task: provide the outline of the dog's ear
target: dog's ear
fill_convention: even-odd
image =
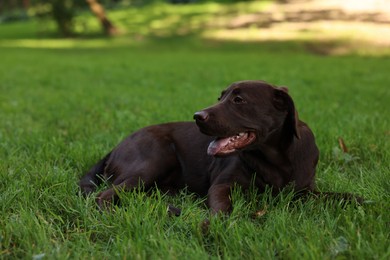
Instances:
[[[279,86],[278,89],[285,92],[286,93],[290,92],[289,91],[288,87],[286,86]]]
[[[293,101],[291,97],[289,96],[287,87],[282,87],[280,88],[275,88],[274,95],[274,99],[273,101],[275,106],[278,110],[287,111],[286,124],[286,125],[297,138],[300,139],[300,135],[298,127],[298,114],[295,108],[294,102]]]

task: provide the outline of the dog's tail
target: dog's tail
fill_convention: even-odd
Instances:
[[[96,190],[97,186],[102,183],[103,180],[102,175],[103,174],[109,157],[110,157],[111,153],[110,151],[103,159],[102,159],[96,164],[80,179],[79,184],[80,189],[82,194],[85,196],[89,195],[91,193]]]
[[[358,205],[362,205],[363,204],[365,200],[361,197],[353,194],[347,193],[328,192],[312,191],[305,191],[301,192],[298,192],[294,197],[298,199],[304,197],[324,198],[325,200],[338,201],[344,204],[357,203]]]
[[[315,196],[322,197],[326,199],[328,199],[336,201],[341,201],[347,203],[351,203],[355,202],[360,205],[363,204],[364,200],[363,198],[354,194],[348,193],[328,192],[323,192],[315,191],[313,192],[312,192]]]

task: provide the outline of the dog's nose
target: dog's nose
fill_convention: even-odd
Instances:
[[[209,116],[207,112],[203,111],[200,111],[195,113],[193,118],[197,121],[205,121],[207,120]]]

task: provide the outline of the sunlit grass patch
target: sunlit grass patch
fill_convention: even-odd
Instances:
[[[0,42],[0,46],[5,47],[33,48],[44,49],[58,49],[81,48],[95,49],[98,48],[108,48],[128,46],[132,46],[137,45],[137,41],[133,41],[129,39],[121,37],[123,38],[108,39],[110,38],[91,39],[53,39],[26,39],[8,40],[4,40]]]

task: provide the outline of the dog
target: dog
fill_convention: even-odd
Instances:
[[[195,122],[175,122],[146,127],[129,136],[94,166],[81,178],[79,185],[83,194],[87,195],[93,192],[103,179],[109,180],[113,186],[97,195],[96,202],[102,208],[118,201],[118,190],[131,191],[141,186],[146,190],[156,187],[164,191],[175,192],[186,187],[191,192],[207,197],[207,204],[212,213],[228,213],[232,211],[231,190],[234,185],[239,185],[245,190],[254,185],[259,192],[264,192],[267,186],[271,188],[273,194],[277,194],[287,186],[292,186],[296,193],[315,193],[315,174],[319,153],[314,136],[308,125],[298,119],[298,115],[293,101],[286,87],[276,87],[263,81],[240,81],[232,84],[222,92],[217,104],[202,110],[194,114]]]

